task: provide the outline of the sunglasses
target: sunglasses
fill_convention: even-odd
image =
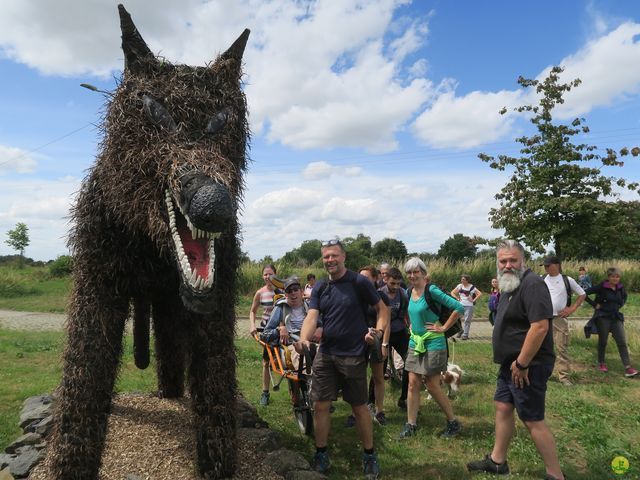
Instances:
[[[322,242],[321,246],[324,248],[325,247],[333,246],[337,245],[342,246],[341,242],[337,239],[332,239],[330,240],[329,240]]]
[[[289,293],[299,291],[301,290],[301,287],[297,286],[293,286],[285,290],[286,293]]]

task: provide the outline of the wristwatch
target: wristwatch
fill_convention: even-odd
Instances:
[[[381,346],[383,347],[387,347],[390,345],[387,343],[382,343]]]
[[[520,370],[526,370],[530,367],[528,366],[524,366],[519,363],[517,359],[516,358],[515,363],[516,367]]]

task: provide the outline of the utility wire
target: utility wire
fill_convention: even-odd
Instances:
[[[27,151],[20,155],[16,157],[11,158],[3,162],[0,162],[0,166],[1,166],[11,161],[18,160],[24,158],[28,155],[43,149],[48,146],[64,139],[80,131],[85,129],[90,126],[94,125],[92,122],[74,130],[54,139],[35,148]]]

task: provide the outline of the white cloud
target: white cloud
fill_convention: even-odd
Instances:
[[[362,175],[362,168],[357,166],[344,167],[332,165],[324,161],[317,162],[311,162],[303,169],[302,174],[305,179],[310,180],[324,180],[332,176],[341,176],[356,177]]]
[[[121,69],[123,65],[123,55],[120,49],[120,32],[117,3],[106,0],[87,0],[80,2],[73,0],[59,0],[55,2],[45,2],[37,0],[4,0],[0,6],[0,50],[6,57],[29,66],[49,75],[83,75],[90,74],[106,78],[115,69]],[[174,44],[176,36],[188,31],[187,19],[196,14],[200,1],[186,0],[177,3],[171,0],[156,0],[152,8],[142,0],[129,0],[126,6],[134,21],[154,52],[162,50],[162,43]],[[217,33],[218,29],[211,29]]]
[[[451,89],[438,97],[429,108],[419,115],[412,127],[413,133],[421,140],[431,146],[438,148],[471,148],[503,138],[510,132],[514,119],[514,115],[499,115],[500,109],[505,106],[517,105],[520,97],[520,92],[502,91],[496,93],[475,91],[461,97],[455,96],[455,89]]]
[[[352,237],[360,233],[370,235],[374,243],[388,236],[404,241],[410,251],[436,251],[441,243],[455,233],[496,237],[499,233],[491,229],[487,221],[488,211],[495,203],[493,196],[501,187],[507,177],[506,173],[493,171],[479,163],[475,163],[462,176],[458,170],[448,170],[426,166],[412,168],[410,176],[398,170],[375,172],[365,166],[357,181],[344,175],[327,175],[312,182],[299,175],[279,176],[267,184],[260,176],[250,174],[247,179],[247,192],[246,207],[241,222],[244,233],[243,249],[249,251],[255,260],[268,255],[279,259],[285,252],[300,245],[304,240]],[[292,197],[295,207],[291,208]]]
[[[246,26],[253,30],[245,55],[247,78],[246,92],[251,106],[251,121],[254,132],[267,134],[269,140],[296,148],[362,147],[372,151],[388,151],[398,147],[394,136],[431,95],[431,82],[415,76],[419,68],[413,68],[413,80],[405,85],[401,79],[402,60],[419,47],[428,33],[426,19],[415,18],[403,32],[390,31],[395,9],[405,1],[387,0],[324,2],[301,2],[293,0],[222,2],[175,2],[164,0],[153,4],[132,0],[127,7],[149,47],[171,61],[203,65],[227,48]],[[0,51],[7,57],[49,74],[64,75],[94,74],[103,77],[122,68],[119,25],[115,4],[105,0],[42,2],[23,0],[8,0],[0,5]]]
[[[34,171],[37,165],[36,161],[30,153],[18,148],[0,145],[0,175],[11,172],[22,173],[29,173]]]
[[[295,211],[299,209],[304,209],[313,206],[316,202],[316,194],[314,190],[308,190],[296,187],[292,187],[285,189],[271,191],[252,201],[247,211],[250,211],[252,216],[256,216],[262,218],[279,218],[283,216],[283,210],[290,210]]]
[[[606,106],[629,95],[636,94],[640,91],[640,69],[633,67],[640,64],[640,24],[628,22],[619,26],[614,30],[587,43],[581,50],[559,61],[558,64],[566,67],[561,80],[568,81],[579,77],[583,84],[564,95],[565,103],[556,110],[556,118],[563,119],[585,114],[597,106]],[[438,95],[435,101],[418,116],[412,127],[413,134],[428,145],[439,148],[471,148],[510,136],[515,118],[512,112],[508,115],[499,115],[498,111],[505,105],[510,110],[515,106],[535,102],[532,90],[525,91],[520,90],[492,92],[475,91],[463,96],[455,96],[455,84]],[[549,66],[536,77],[542,81],[550,71]]]
[[[352,199],[340,197],[334,197],[325,201],[321,211],[320,219],[331,220],[340,224],[378,224],[380,220],[377,206],[375,200],[370,198],[354,198]]]
[[[426,76],[429,68],[428,60],[424,59],[418,59],[409,69],[409,78],[417,78]]]
[[[80,182],[77,178],[68,177],[63,179],[50,181],[42,180],[34,180],[6,181],[0,182],[0,235],[15,227],[16,222],[24,222],[29,228],[30,244],[25,251],[25,255],[38,260],[50,260],[59,255],[68,253],[66,245],[67,235],[70,227],[69,218],[69,210],[74,201]],[[14,254],[10,247],[3,242],[0,242],[0,255]]]
[[[637,94],[640,90],[640,69],[636,67],[640,64],[640,24],[627,22],[621,25],[611,32],[592,41],[579,51],[561,60],[559,64],[565,67],[565,71],[560,79],[567,81],[577,78],[581,78],[582,84],[565,95],[565,104],[558,108],[559,118],[567,118],[586,114],[595,107],[610,105],[628,95]],[[543,77],[548,73],[548,69],[540,75]]]

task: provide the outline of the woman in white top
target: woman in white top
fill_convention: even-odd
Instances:
[[[262,313],[260,323],[260,329],[264,328],[269,319],[274,306],[274,299],[276,287],[270,282],[270,276],[276,274],[276,268],[272,265],[264,265],[262,273],[262,277],[265,285],[256,291],[254,295],[252,304],[249,315],[250,325],[250,335],[255,335],[257,331],[256,320],[258,309],[262,306]],[[260,406],[265,406],[269,404],[269,392],[270,378],[268,354],[263,349],[262,385],[263,389],[260,401]]]
[[[471,283],[471,276],[464,273],[461,277],[461,283],[459,284],[452,290],[451,295],[459,301],[464,306],[464,312],[463,331],[457,335],[463,340],[467,340],[469,336],[469,332],[473,316],[475,301],[481,296],[482,292]]]

